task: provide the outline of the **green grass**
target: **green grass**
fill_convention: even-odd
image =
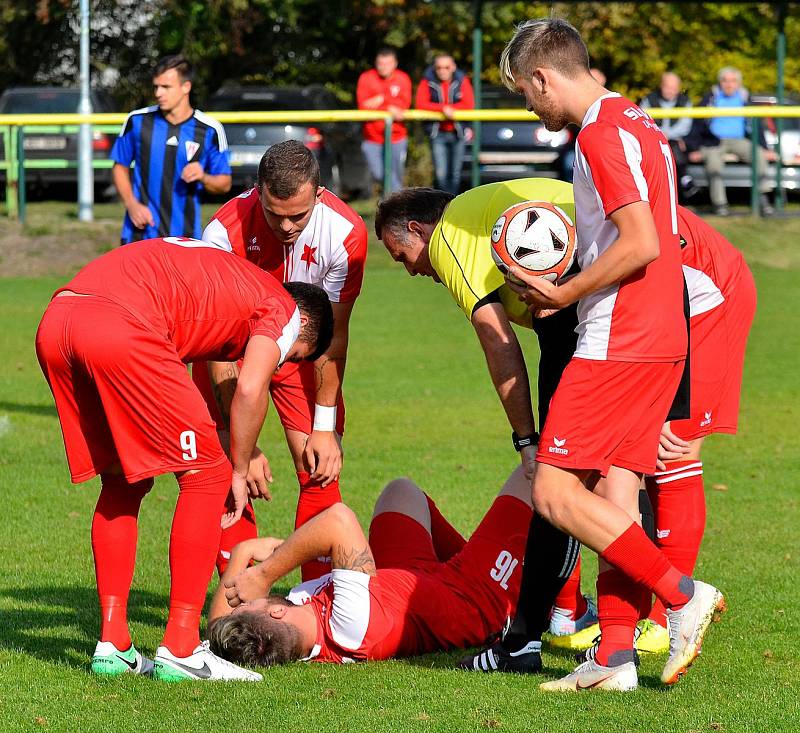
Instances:
[[[171,686],[144,679],[97,680],[87,670],[99,625],[88,531],[98,482],[72,487],[68,481],[61,438],[50,395],[36,363],[33,340],[38,319],[58,279],[0,279],[0,484],[3,530],[0,534],[0,731],[251,731],[255,730],[414,731],[482,731],[590,732],[799,731],[800,666],[794,633],[798,630],[798,503],[800,395],[797,361],[800,350],[798,222],[724,222],[726,231],[752,260],[761,297],[749,348],[739,436],[714,436],[705,446],[708,528],[697,574],[725,590],[731,610],[713,630],[694,669],[675,689],[666,690],[657,681],[663,659],[643,660],[640,691],[631,695],[544,696],[537,691],[538,678],[472,676],[451,670],[456,654],[343,667],[299,664],[267,671],[263,685],[188,684]],[[501,408],[491,386],[476,338],[445,292],[427,280],[411,279],[378,248],[372,247],[363,295],[355,309],[346,382],[348,419],[343,494],[365,524],[382,483],[400,474],[410,475],[428,489],[462,532],[473,529],[516,459]],[[141,650],[153,652],[165,623],[168,588],[167,541],[177,485],[164,476],[143,504],[138,561],[130,610],[134,639]],[[261,532],[278,535],[290,531],[296,497],[294,475],[272,414],[261,442],[274,464],[274,502],[257,507]],[[572,667],[569,657],[546,654],[547,676],[561,675]],[[590,588],[594,563],[587,552],[585,590]],[[535,364],[532,333],[522,337]]]

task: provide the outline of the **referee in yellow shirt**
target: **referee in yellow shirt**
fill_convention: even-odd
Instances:
[[[541,352],[537,377],[539,423],[544,423],[549,403],[563,371],[576,347],[576,304],[547,317],[535,318],[507,285],[491,256],[491,232],[497,218],[511,205],[530,200],[545,201],[558,205],[574,220],[575,208],[571,184],[551,179],[526,178],[480,186],[458,196],[428,188],[410,188],[393,193],[378,205],[375,224],[376,232],[394,260],[402,264],[411,275],[424,275],[444,285],[473,327],[484,351],[490,374],[512,429],[512,440],[531,479],[533,474],[538,436],[532,408],[528,373],[522,351],[511,323],[535,330]],[[571,573],[579,553],[579,544],[534,514],[529,533],[519,602],[514,620],[498,643],[462,661],[461,666],[476,671],[538,672],[541,668],[541,634],[547,629],[552,602]],[[580,621],[581,626],[596,622],[592,607]]]

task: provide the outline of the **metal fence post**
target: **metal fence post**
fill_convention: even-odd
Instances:
[[[18,216],[20,221],[24,226],[26,219],[26,182],[25,167],[24,126],[20,125],[17,129],[18,184]]]
[[[6,171],[6,191],[7,211],[8,217],[15,220],[18,216],[18,177],[17,154],[17,143],[16,126],[8,126],[3,130],[6,155],[7,168]]]
[[[385,119],[383,159],[383,198],[385,198],[392,190],[392,134],[392,127],[393,119],[391,115],[387,115]]]
[[[751,215],[755,217],[760,215],[760,210],[759,201],[760,197],[758,171],[759,140],[760,132],[760,119],[753,116],[751,126]]]

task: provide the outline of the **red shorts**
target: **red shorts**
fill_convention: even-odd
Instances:
[[[550,405],[549,414],[543,429],[536,458],[538,462],[574,470],[598,470],[604,477],[612,465],[640,473],[654,473],[660,432],[670,408],[682,375],[684,362],[631,362],[601,361],[573,358],[565,369]]]
[[[379,514],[370,525],[370,546],[380,571],[378,576],[387,598],[391,598],[391,604],[412,620],[417,632],[413,635],[405,634],[406,640],[396,653],[403,656],[423,653],[437,649],[460,648],[477,645],[502,627],[506,617],[514,613],[521,583],[522,565],[532,510],[516,497],[504,495],[498,497],[462,550],[446,563],[438,561],[429,532],[411,517],[392,512]],[[385,568],[413,570],[413,582],[408,582],[407,574],[395,574]]]
[[[309,435],[312,431],[316,394],[316,386],[313,362],[303,361],[298,363],[292,362],[285,363],[277,370],[270,383],[270,394],[283,428],[293,430]],[[208,409],[218,426],[222,427],[223,423],[214,398],[205,362],[195,362],[192,368],[192,378],[206,401]],[[342,436],[344,432],[345,410],[343,401],[340,397],[337,407],[336,431]]]
[[[711,310],[693,317],[690,322],[690,419],[671,421],[672,432],[685,440],[691,440],[715,433],[736,433],[743,368],[747,340],[756,309],[756,287],[749,269],[743,268],[739,281],[722,304]]]
[[[36,350],[41,367],[53,393],[63,435],[72,481],[76,483],[87,480],[120,461],[126,480],[133,482],[164,473],[211,467],[225,459],[214,425],[202,397],[192,382],[186,366],[171,343],[116,304],[95,296],[57,296],[48,306],[37,331]]]

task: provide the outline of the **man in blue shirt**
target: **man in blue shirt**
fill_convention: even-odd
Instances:
[[[729,212],[725,185],[722,175],[726,157],[732,154],[741,161],[749,164],[752,160],[752,147],[750,139],[752,132],[751,119],[740,116],[695,119],[687,145],[691,150],[688,157],[691,162],[703,161],[709,181],[710,198],[716,215],[727,216]],[[749,103],[749,92],[742,84],[742,73],[734,67],[725,67],[718,73],[718,84],[702,99],[700,107],[706,106],[730,109],[744,107]],[[767,175],[767,157],[774,159],[773,151],[767,151],[763,133],[760,133],[758,143],[756,161],[762,214],[770,215],[775,212],[766,194],[772,189],[772,184]]]
[[[201,237],[200,196],[203,190],[216,194],[229,192],[232,181],[227,142],[222,124],[193,108],[190,102],[192,67],[183,56],[166,56],[155,67],[153,82],[156,105],[134,111],[129,114],[109,156],[115,161],[112,171],[114,183],[126,210],[121,236],[121,244],[155,237],[180,236]],[[136,164],[131,172],[131,162]]]

